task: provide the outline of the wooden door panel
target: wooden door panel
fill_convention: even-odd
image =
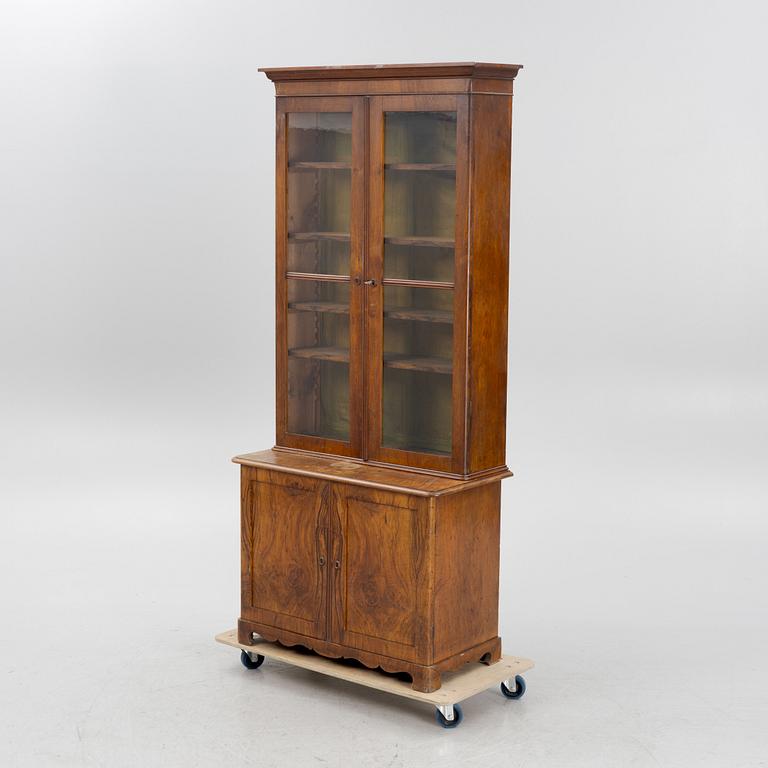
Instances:
[[[333,496],[334,562],[332,591],[332,632],[334,642],[394,657],[415,660],[423,654],[427,584],[427,513],[415,497],[351,487],[336,486]]]
[[[245,481],[243,507],[243,618],[309,636],[324,639],[326,634],[328,523],[328,483],[260,471],[257,478]]]
[[[412,512],[409,508],[390,507],[351,497],[348,503],[346,532],[347,550],[347,618],[346,627],[349,632],[414,645],[414,619],[416,611],[416,584],[412,564],[405,560],[413,549]]]

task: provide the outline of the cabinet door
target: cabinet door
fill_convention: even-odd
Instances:
[[[277,417],[277,445],[358,457],[362,451],[362,291],[360,283],[363,244],[365,120],[362,98],[277,98]]]
[[[430,599],[427,567],[430,559],[427,503],[417,497],[335,484],[332,488],[331,515],[332,538],[330,604],[331,625],[330,639],[336,643],[400,659],[426,662],[429,645],[428,610]]]
[[[302,477],[251,469],[243,473],[242,486],[241,552],[242,556],[241,615],[245,619],[316,638],[325,639],[328,582],[326,565],[329,541],[328,520],[328,484]]]
[[[366,269],[367,288],[368,408],[368,458],[434,470],[464,473],[465,383],[467,325],[468,120],[466,96],[384,96],[370,99],[370,200],[368,254]]]

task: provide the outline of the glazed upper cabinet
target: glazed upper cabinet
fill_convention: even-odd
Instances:
[[[443,65],[440,71],[397,72],[336,70],[332,76],[320,70],[266,70],[277,86],[277,446],[331,454],[467,477],[505,468],[505,437],[508,259],[512,81],[518,68],[486,65]]]

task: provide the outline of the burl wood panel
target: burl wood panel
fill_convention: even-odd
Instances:
[[[316,480],[244,467],[242,475],[241,547],[242,559],[242,617],[321,639],[326,633],[327,569],[319,561],[327,558],[329,532],[327,519],[328,485]]]
[[[338,515],[339,536],[343,541],[342,568],[334,568],[332,586],[332,640],[338,643],[388,656],[431,664],[428,634],[425,630],[426,616],[430,600],[429,512],[427,503],[411,496],[340,485],[333,489],[334,507]]]
[[[452,656],[461,651],[498,637],[498,589],[500,530],[500,481],[460,493],[436,499],[434,611],[434,652],[436,662]]]
[[[507,376],[509,202],[510,193],[511,125],[512,98],[506,96],[472,95],[471,100],[471,204],[469,284],[470,305],[467,474],[505,465]]]

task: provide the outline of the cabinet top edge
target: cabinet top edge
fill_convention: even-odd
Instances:
[[[272,450],[239,455],[232,458],[232,463],[335,482],[339,482],[426,497],[436,497],[465,490],[489,483],[497,482],[513,475],[506,467],[492,473],[471,479],[463,480],[432,475],[395,468],[391,469],[335,456],[324,457],[315,455],[301,454]]]
[[[458,62],[454,63],[432,63],[330,66],[259,68],[272,82],[299,81],[373,79],[472,77],[514,80],[522,65],[512,64],[473,62]]]

